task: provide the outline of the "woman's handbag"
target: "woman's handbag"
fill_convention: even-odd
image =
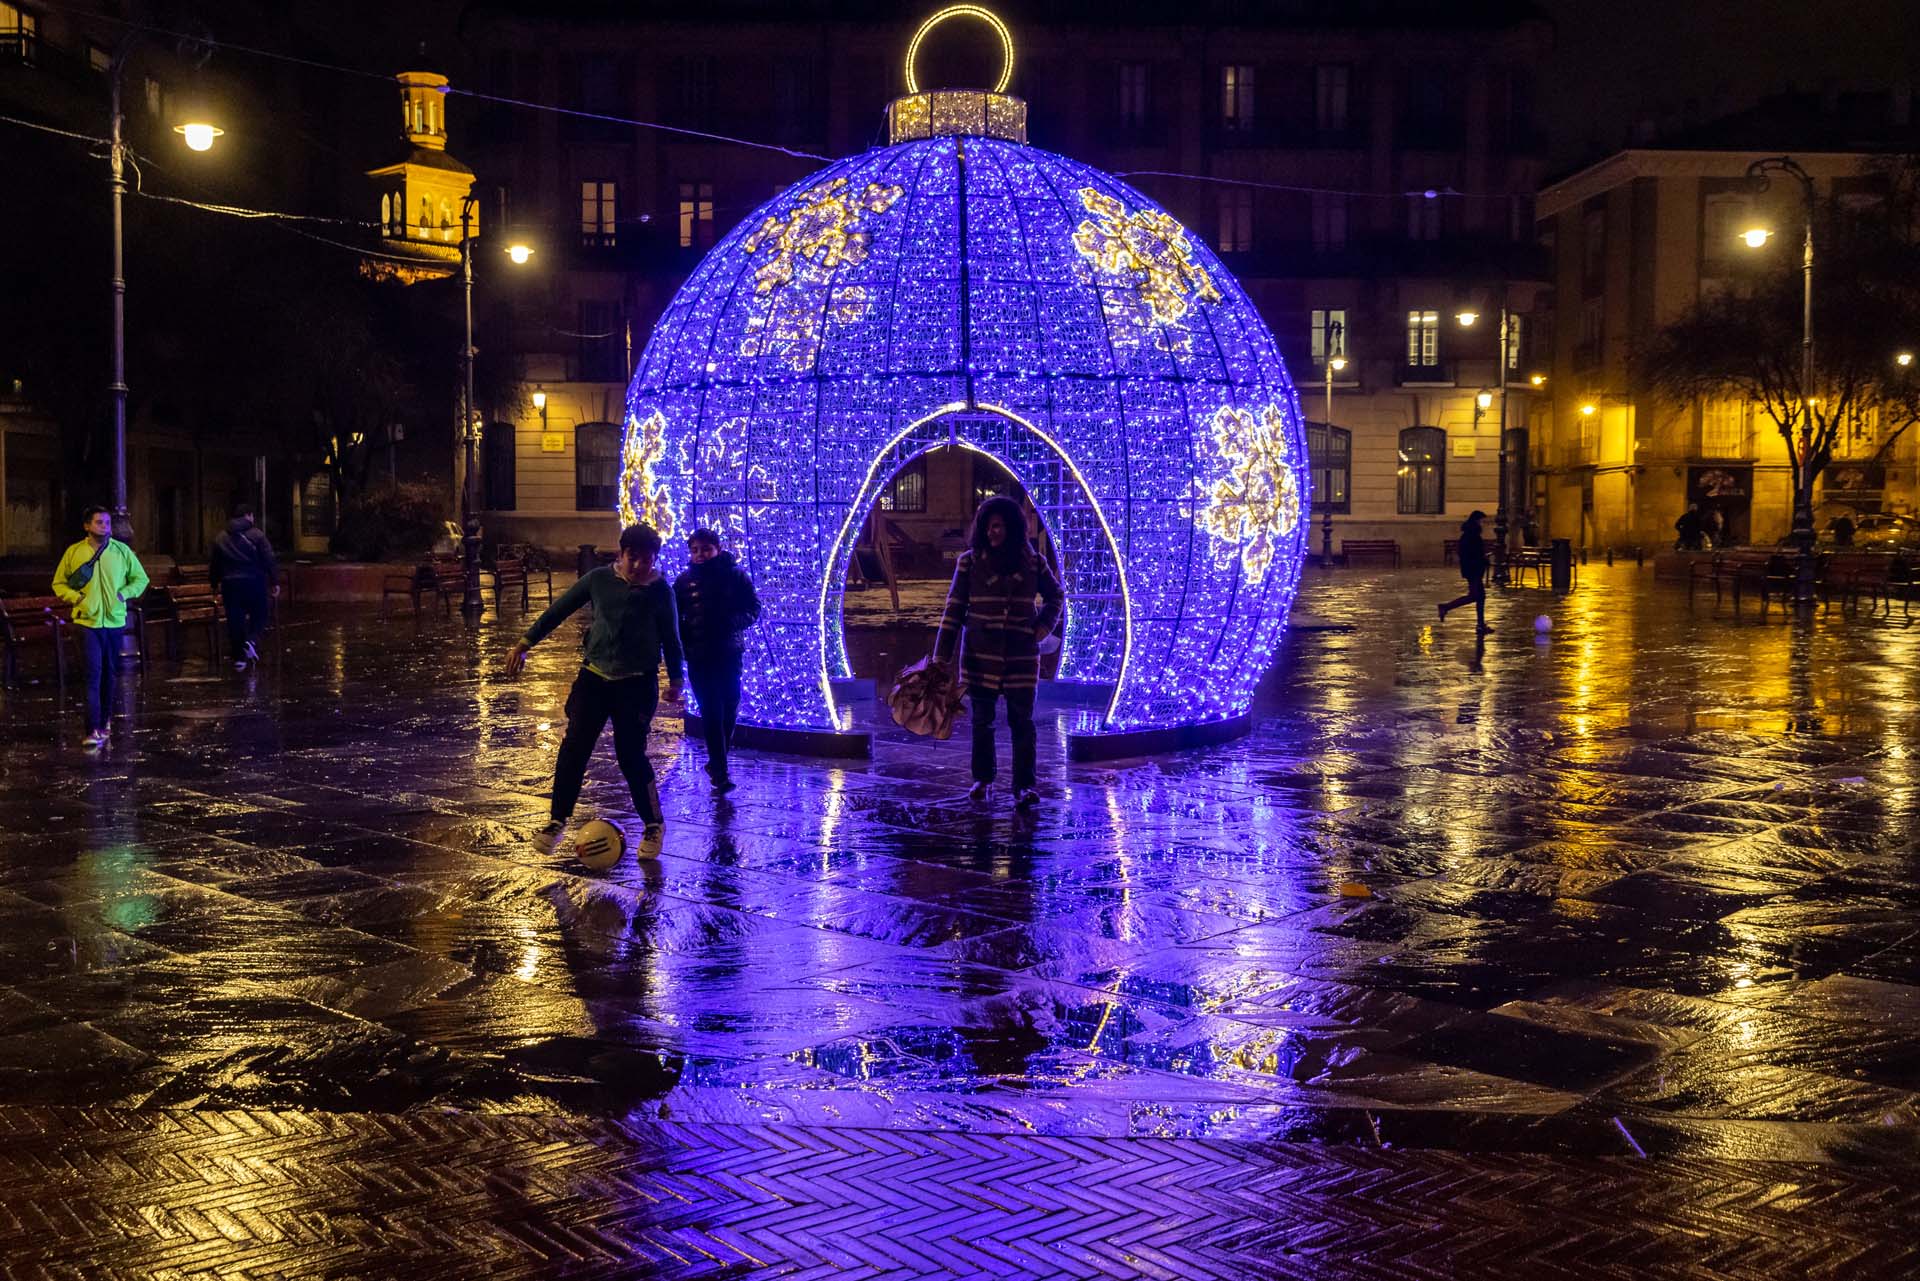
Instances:
[[[911,665],[900,674],[886,698],[895,723],[915,734],[945,740],[951,737],[954,719],[964,706],[963,694],[947,665],[929,656]]]

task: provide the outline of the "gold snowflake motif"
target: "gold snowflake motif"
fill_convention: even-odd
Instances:
[[[1162,211],[1143,209],[1130,214],[1121,202],[1091,187],[1079,190],[1081,203],[1094,217],[1081,221],[1072,238],[1077,251],[1110,288],[1102,291],[1103,309],[1115,324],[1115,345],[1132,346],[1149,337],[1162,350],[1188,350],[1192,342],[1185,321],[1196,302],[1218,302],[1222,300],[1207,271],[1192,260],[1193,246],[1180,223]]]
[[[1229,406],[1218,408],[1211,421],[1217,457],[1227,470],[1203,495],[1205,504],[1196,513],[1195,522],[1215,539],[1215,563],[1224,568],[1238,555],[1249,583],[1258,584],[1265,578],[1282,540],[1293,532],[1301,519],[1301,488],[1293,465],[1287,460],[1289,436],[1286,419],[1278,406],[1270,403],[1257,414]]]
[[[667,423],[661,411],[655,410],[644,422],[630,414],[623,450],[623,465],[618,492],[620,517],[623,526],[639,523],[650,524],[665,540],[675,537],[676,529],[670,495],[665,481],[656,475],[656,466],[665,459]]]
[[[871,238],[866,219],[888,211],[904,194],[900,186],[874,183],[855,195],[841,177],[807,191],[787,218],[770,217],[742,243],[748,256],[767,254],[754,273],[754,296],[760,301],[749,321],[739,354],[748,357],[771,355],[785,360],[795,371],[809,368],[818,354],[823,310],[841,325],[863,321],[870,307],[867,289],[856,285],[839,289],[824,310],[820,293],[830,287],[832,275],[842,264],[858,264],[866,258]]]

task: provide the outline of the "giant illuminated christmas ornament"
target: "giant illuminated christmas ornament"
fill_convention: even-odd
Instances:
[[[1026,104],[996,91],[919,91],[909,55],[908,94],[888,107],[891,145],[834,164],[785,191],[743,221],[702,260],[655,326],[628,393],[620,498],[621,521],[647,520],[669,537],[669,548],[698,524],[720,529],[756,582],[765,612],[748,639],[741,722],[822,743],[860,743],[834,682],[851,676],[839,608],[850,556],[865,517],[894,474],[924,451],[954,446],[989,453],[1025,487],[1058,552],[1068,603],[1060,678],[1102,687],[1104,714],[1073,739],[1081,756],[1155,745],[1147,731],[1173,732],[1169,742],[1222,737],[1244,726],[1255,688],[1279,644],[1306,548],[1309,472],[1297,399],[1271,333],[1220,261],[1181,224],[1123,181],[1026,143]],[[997,17],[967,4],[937,13],[913,40],[954,15],[986,20],[1000,36],[1009,75],[1013,47]]]

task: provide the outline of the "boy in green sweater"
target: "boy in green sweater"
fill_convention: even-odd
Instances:
[[[71,615],[82,641],[86,667],[85,706],[87,725],[86,748],[97,749],[107,742],[116,699],[122,636],[126,622],[126,601],[142,595],[150,581],[132,548],[112,538],[112,515],[108,509],[94,505],[85,512],[86,537],[66,549],[53,576],[52,589],[59,598],[72,606]]]
[[[548,834],[560,831],[573,813],[589,759],[609,718],[613,721],[616,757],[646,830],[658,830],[663,820],[653,770],[646,754],[646,740],[659,699],[657,681],[662,660],[667,665],[669,702],[681,699],[683,663],[672,589],[654,567],[662,539],[650,526],[635,523],[622,531],[614,564],[587,572],[537,619],[511,653],[506,667],[509,678],[520,674],[530,649],[582,606],[592,603],[593,617],[586,644],[585,662],[575,679],[566,704],[568,726],[556,762]]]

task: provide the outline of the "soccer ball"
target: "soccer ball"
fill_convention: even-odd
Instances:
[[[615,865],[624,853],[624,836],[619,828],[603,820],[592,820],[582,826],[574,842],[574,854],[584,866],[593,871],[604,871]]]

